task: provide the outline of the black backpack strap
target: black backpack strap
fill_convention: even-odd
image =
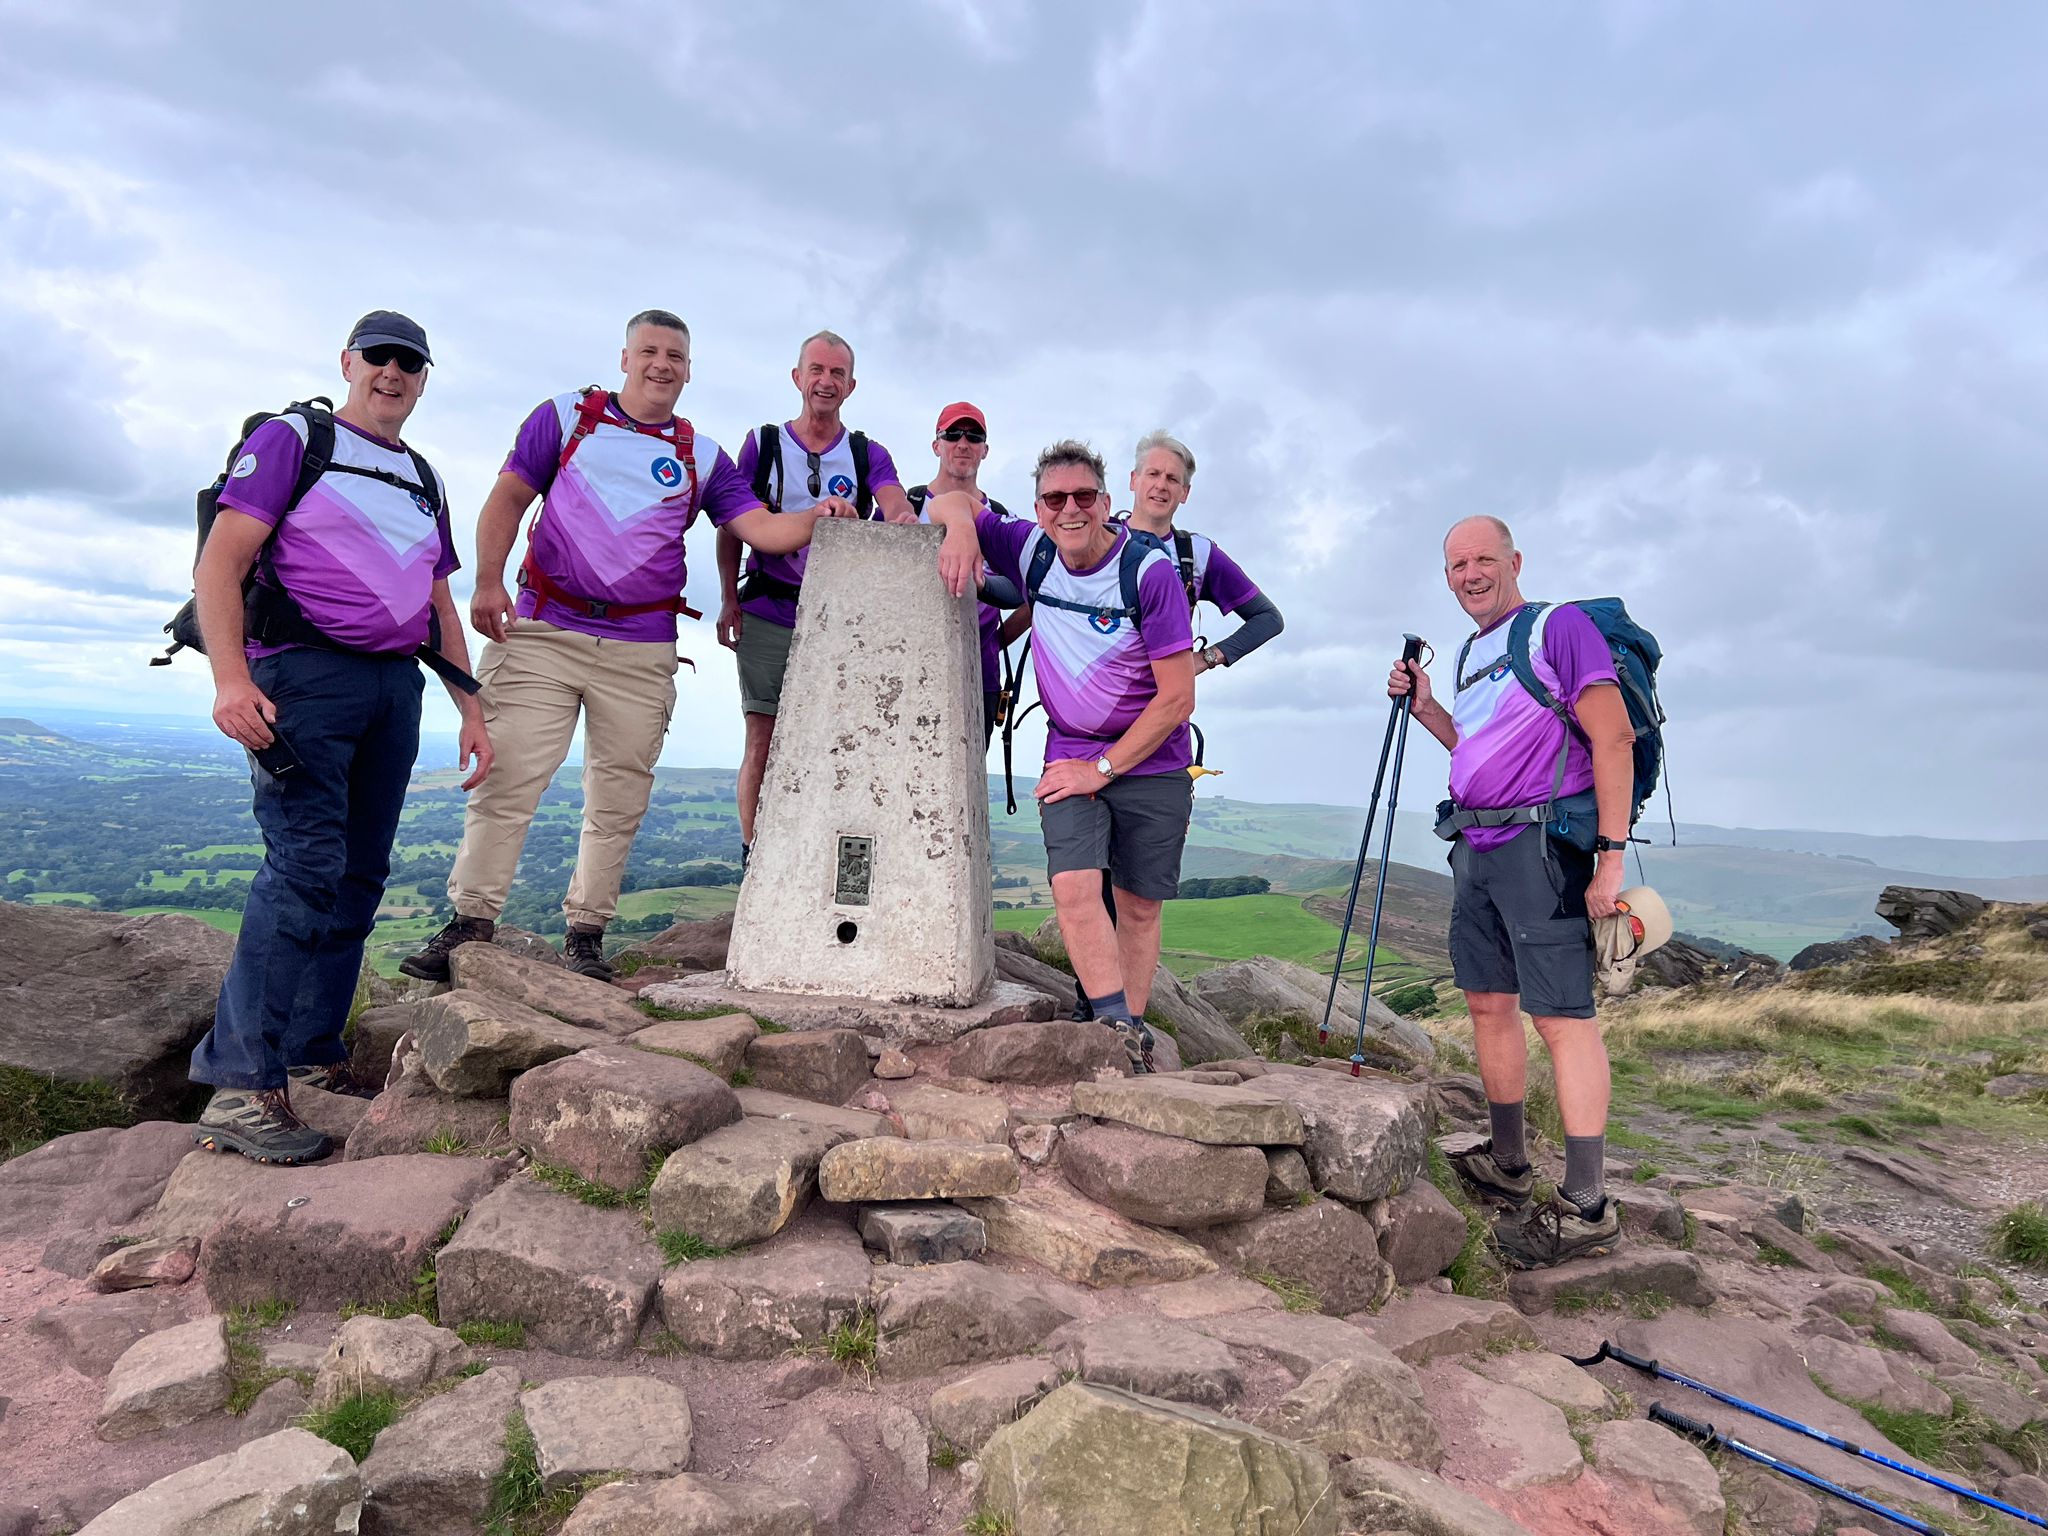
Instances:
[[[1031,559],[1025,574],[1025,597],[1027,602],[1036,603],[1039,599],[1039,592],[1058,550],[1050,538],[1041,532],[1034,547]]]
[[[779,426],[768,422],[756,429],[757,456],[752,485],[756,500],[773,511],[781,511],[782,458]]]
[[[907,490],[906,495],[913,512],[921,516],[929,495],[929,487],[925,485],[918,485]]]
[[[284,414],[299,416],[305,423],[306,435],[299,474],[286,510],[296,506],[333,464],[336,430],[331,402],[324,397],[315,397],[307,401],[293,403]]]
[[[1531,655],[1531,640],[1538,623],[1550,605],[1546,603],[1528,603],[1510,621],[1507,656],[1516,680],[1541,706],[1558,717],[1573,731],[1579,729],[1569,710],[1556,699],[1534,671]]]
[[[856,485],[854,503],[857,514],[863,519],[872,516],[874,503],[870,482],[870,442],[864,432],[856,430],[849,435],[849,446],[854,465]]]
[[[1195,566],[1192,535],[1185,530],[1176,527],[1173,531],[1174,551],[1182,582],[1192,615],[1198,603],[1198,577]]]
[[[432,468],[421,453],[408,445],[406,451],[412,462],[421,488],[421,492],[437,517],[443,509],[439,481]]]
[[[989,509],[1000,517],[1007,518],[1011,516],[1006,507],[1001,502],[989,497],[988,502]]]
[[[1119,585],[1125,613],[1135,631],[1141,629],[1141,611],[1139,599],[1139,580],[1144,562],[1154,547],[1127,535],[1119,560]]]

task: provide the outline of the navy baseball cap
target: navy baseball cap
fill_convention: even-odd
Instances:
[[[423,328],[407,316],[394,311],[378,310],[364,315],[355,325],[349,336],[348,349],[354,351],[376,345],[397,345],[416,351],[429,363],[433,361]]]

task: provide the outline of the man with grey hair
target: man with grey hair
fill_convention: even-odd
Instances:
[[[804,340],[791,376],[803,403],[798,419],[757,427],[741,447],[737,467],[758,501],[775,513],[807,514],[812,510],[902,523],[917,521],[888,451],[861,432],[845,429],[840,416],[856,386],[853,348],[843,337],[823,329]],[[717,547],[722,599],[717,624],[719,642],[737,653],[745,738],[737,789],[743,868],[751,853],[757,808],[790,650],[807,553],[807,540],[785,553],[757,545],[741,580],[740,538],[721,532]]]
[[[485,716],[500,747],[496,770],[470,804],[448,887],[455,917],[400,969],[423,980],[447,980],[450,952],[461,943],[491,939],[539,800],[566,757],[580,717],[584,725],[583,823],[575,870],[567,893],[565,959],[571,969],[602,980],[612,975],[602,949],[603,930],[614,914],[630,848],[645,813],[676,695],[678,613],[686,613],[684,535],[701,510],[726,535],[778,553],[802,549],[821,510],[779,519],[762,507],[731,457],[674,411],[691,374],[690,337],[682,320],[666,310],[645,310],[630,320],[620,362],[625,381],[615,392],[593,387],[546,400],[527,417],[478,520],[478,573],[470,619],[489,640],[479,661]],[[523,552],[516,603],[502,576],[521,518],[536,496],[544,498]]]
[[[927,505],[931,520],[947,529],[939,560],[941,576],[955,595],[971,590],[985,563],[1029,598],[1040,697],[1048,717],[1046,764],[1036,787],[1054,901],[1065,944],[1095,1017],[1120,1032],[1135,1071],[1152,1071],[1152,1038],[1142,1022],[1159,959],[1162,902],[1175,896],[1193,799],[1188,721],[1194,702],[1193,638],[1187,607],[1168,556],[1110,520],[1104,463],[1087,445],[1067,439],[1044,450],[1035,469],[1035,522],[1004,519],[960,492],[941,495]],[[1110,875],[1120,921],[1113,925],[1101,889],[1103,871]]]
[[[1453,709],[1447,710],[1434,698],[1429,675],[1418,662],[1397,662],[1388,681],[1389,696],[1411,698],[1412,716],[1450,751],[1450,803],[1436,830],[1453,842],[1454,900],[1449,941],[1456,981],[1469,1002],[1479,1073],[1488,1098],[1491,1138],[1451,1160],[1464,1182],[1515,1211],[1496,1231],[1504,1258],[1528,1269],[1607,1252],[1620,1241],[1619,1211],[1604,1189],[1604,1137],[1612,1081],[1593,1001],[1594,921],[1615,914],[1632,807],[1634,735],[1608,644],[1589,617],[1572,604],[1542,605],[1528,625],[1527,666],[1551,698],[1542,701],[1518,680],[1511,635],[1526,604],[1518,588],[1522,558],[1504,521],[1484,515],[1466,518],[1450,529],[1443,548],[1446,581],[1477,629],[1459,652]],[[1551,1055],[1565,1140],[1565,1169],[1555,1198],[1536,1204],[1525,1133],[1527,1051],[1522,1022],[1525,1009]]]

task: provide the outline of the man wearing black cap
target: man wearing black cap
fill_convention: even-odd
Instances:
[[[339,410],[293,410],[265,421],[245,439],[227,477],[194,579],[199,619],[216,685],[215,724],[249,751],[265,860],[251,881],[235,956],[222,986],[214,1025],[192,1054],[191,1077],[216,1089],[195,1130],[200,1145],[270,1163],[303,1163],[325,1154],[328,1139],[299,1120],[288,1099],[291,1084],[369,1095],[350,1075],[342,1033],[389,868],[390,853],[418,743],[423,680],[415,659],[433,647],[438,668],[472,688],[462,626],[446,582],[456,562],[441,479],[399,435],[424,389],[431,357],[424,331],[406,316],[379,310],[359,320],[339,361],[349,392]],[[451,679],[450,691],[461,713],[460,754],[472,789],[489,773],[492,751],[478,701]],[[303,491],[300,473],[327,460]]]
[[[989,453],[986,420],[981,410],[969,402],[956,402],[940,411],[932,448],[941,468],[928,484],[912,487],[906,495],[921,521],[930,521],[925,509],[928,499],[949,492],[962,492],[1003,518],[1011,515],[1001,503],[990,498],[978,486],[978,470]],[[1003,608],[987,600],[988,586],[984,571],[984,600],[978,607],[984,704],[985,747],[994,732],[1001,701],[1000,652],[1007,635],[1003,635]],[[1006,606],[1018,608],[1019,597],[1012,592]],[[1016,626],[1019,631],[1028,624],[1028,615]]]

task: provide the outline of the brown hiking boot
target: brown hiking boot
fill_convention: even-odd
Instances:
[[[592,979],[608,982],[614,978],[614,970],[604,957],[602,948],[603,928],[575,924],[567,929],[564,945],[564,965],[569,970]]]
[[[1534,1178],[1532,1169],[1526,1165],[1513,1171],[1503,1168],[1494,1156],[1492,1140],[1488,1139],[1465,1151],[1450,1155],[1446,1158],[1455,1174],[1475,1193],[1517,1208],[1527,1205],[1533,1196]]]
[[[458,915],[430,939],[423,950],[402,960],[398,969],[405,975],[432,982],[444,982],[450,979],[449,956],[456,947],[468,942],[492,942],[495,931],[495,920]]]
[[[1577,1258],[1600,1256],[1611,1252],[1621,1243],[1620,1208],[1612,1197],[1603,1198],[1599,1214],[1588,1218],[1576,1203],[1558,1195],[1523,1212],[1503,1217],[1494,1232],[1503,1260],[1516,1269],[1548,1268]]]
[[[1114,1030],[1125,1046],[1132,1075],[1148,1075],[1158,1071],[1154,1056],[1154,1038],[1149,1030],[1142,1022],[1125,1019],[1102,1019],[1097,1021]]]
[[[290,1107],[287,1089],[268,1090],[216,1089],[193,1132],[198,1145],[210,1151],[236,1152],[259,1163],[293,1165],[314,1161],[326,1154],[330,1147],[329,1137],[303,1123]]]
[[[380,1091],[379,1087],[367,1083],[355,1075],[348,1061],[319,1065],[303,1065],[291,1067],[288,1071],[291,1086],[313,1088],[326,1092],[366,1099],[375,1098]]]

